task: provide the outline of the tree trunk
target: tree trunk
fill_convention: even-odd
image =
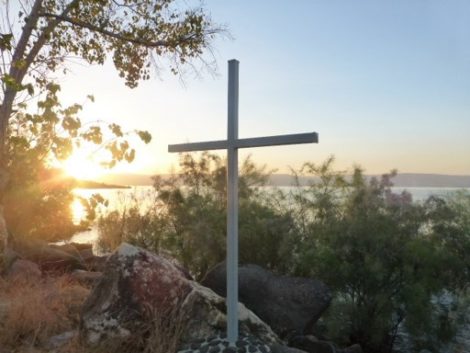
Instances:
[[[8,246],[8,233],[5,220],[4,217],[3,207],[4,206],[0,205],[0,249],[2,254],[5,254],[5,252]]]
[[[7,163],[6,152],[7,134],[8,122],[12,112],[14,99],[17,93],[11,89],[7,89],[0,109],[0,256],[4,256],[8,246],[8,232],[4,215],[3,198],[7,187],[8,181]]]
[[[8,232],[4,214],[3,199],[8,183],[7,160],[7,142],[8,126],[9,120],[13,112],[13,105],[18,92],[16,87],[10,87],[5,84],[4,96],[0,106],[0,256],[4,257],[8,246]],[[13,53],[8,75],[15,80],[19,86],[22,82],[24,77],[35,56],[44,43],[39,41],[40,37],[33,47],[34,53],[28,53],[31,55],[26,55],[27,46],[33,31],[37,24],[39,11],[42,5],[42,0],[35,0],[16,47]],[[24,60],[27,61],[20,66],[19,63]]]
[[[8,245],[8,232],[4,215],[3,199],[8,183],[8,178],[6,152],[6,138],[8,121],[12,111],[13,101],[15,94],[12,95],[12,99],[9,103],[7,100],[8,89],[3,102],[3,103],[0,109],[0,258],[5,255]]]

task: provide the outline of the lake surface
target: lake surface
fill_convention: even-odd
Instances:
[[[77,198],[72,204],[72,208],[75,222],[78,223],[85,217],[85,211],[77,197],[83,197],[87,198],[94,194],[101,194],[109,203],[107,207],[102,207],[98,210],[98,214],[104,215],[115,210],[122,211],[130,205],[137,204],[143,210],[151,206],[154,202],[156,194],[152,186],[137,186],[127,189],[75,189],[74,192]],[[420,202],[425,200],[432,195],[444,197],[463,189],[450,187],[446,188],[420,187],[393,187],[392,190],[396,193],[400,193],[405,190],[411,193],[414,201]],[[82,243],[95,243],[98,236],[97,227],[92,227],[89,231],[81,232],[74,236],[70,241]],[[290,187],[276,187],[285,192],[291,191],[296,188]],[[470,191],[470,187],[464,190]],[[266,187],[269,189],[275,189],[271,187]]]

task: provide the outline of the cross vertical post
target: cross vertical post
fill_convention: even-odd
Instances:
[[[239,62],[231,59],[228,63],[229,74],[228,81],[228,123],[227,146],[227,252],[226,270],[227,276],[226,300],[227,308],[227,337],[231,346],[234,346],[238,338],[238,149],[236,145],[238,138],[238,100],[239,74]]]
[[[312,143],[318,143],[318,134],[314,132],[297,134],[238,139],[239,68],[239,62],[231,59],[228,63],[229,74],[228,85],[228,107],[227,116],[228,120],[227,133],[227,140],[222,140],[168,145],[168,152],[188,152],[227,149],[227,248],[226,271],[227,275],[226,294],[227,320],[227,338],[230,346],[235,346],[239,336],[238,307],[238,148],[245,148]]]

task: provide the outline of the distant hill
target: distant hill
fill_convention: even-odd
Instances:
[[[108,183],[100,182],[85,180],[75,180],[75,187],[83,189],[122,189],[129,188],[129,186],[124,186],[121,184],[112,184]]]
[[[402,173],[392,179],[395,186],[402,187],[447,187],[470,188],[470,175],[456,175],[434,174],[406,173]],[[101,177],[96,181],[108,184],[133,186],[144,185],[148,186],[153,184],[151,175],[133,174],[109,174]],[[293,177],[288,174],[274,174],[270,177],[269,184],[275,186],[291,186],[295,184]],[[307,177],[300,177],[299,181],[301,185],[306,185],[315,179]],[[380,175],[367,175],[367,177],[380,177]],[[169,174],[162,174],[163,178]]]
[[[443,188],[445,187],[470,188],[470,175],[463,176],[461,175],[427,174],[413,173],[403,173],[401,174],[397,174],[392,180],[394,186],[401,187],[439,187]],[[273,174],[270,179],[270,184],[277,186],[289,186],[294,184],[294,180],[293,177],[287,174]],[[309,177],[300,177],[298,182],[302,185],[307,185],[316,179]],[[375,177],[380,178],[380,175],[365,175],[369,178]]]
[[[402,173],[397,175],[396,177],[392,179],[394,184],[401,187],[455,187],[466,188],[470,187],[470,175],[455,175],[433,174]]]
[[[107,174],[97,178],[97,181],[104,183],[110,184],[114,184],[132,186],[148,186],[153,185],[152,179],[152,175],[134,174]]]

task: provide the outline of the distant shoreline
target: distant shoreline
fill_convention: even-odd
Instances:
[[[461,188],[470,188],[470,175],[456,175],[436,174],[414,173],[400,173],[391,179],[394,186],[399,187],[431,187],[444,188],[448,187]],[[149,186],[153,185],[152,175],[136,174],[109,174],[103,176],[98,179],[99,182],[112,185],[145,186]],[[268,184],[272,186],[291,186],[295,184],[294,179],[290,174],[273,174],[270,178]],[[310,177],[299,177],[300,185],[307,185],[316,179]],[[368,178],[376,177],[380,179],[380,175],[364,175]],[[159,174],[163,178],[168,178],[170,174]]]
[[[130,189],[131,187],[132,186],[113,184],[107,184],[109,183],[91,181],[77,180],[75,186],[75,188],[84,189]]]

